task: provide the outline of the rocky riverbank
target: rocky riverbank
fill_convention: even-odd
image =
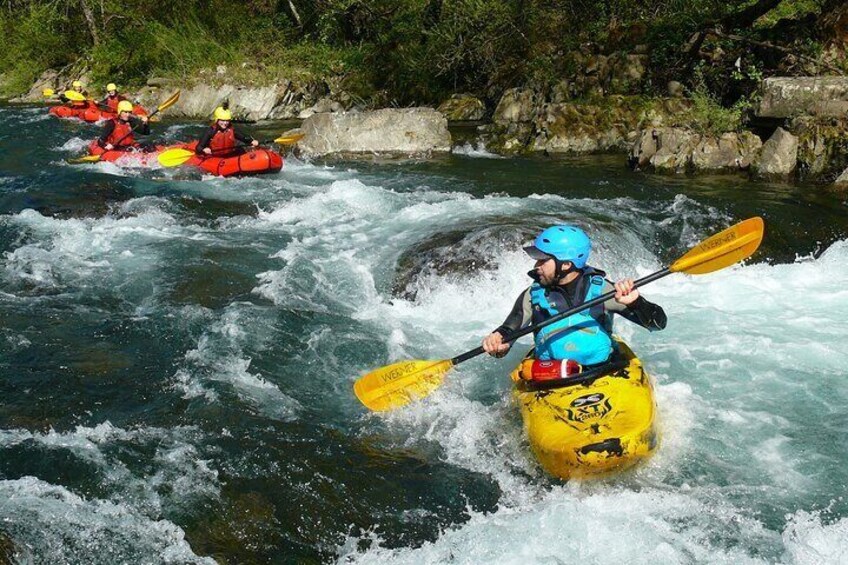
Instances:
[[[490,113],[484,101],[469,94],[454,94],[436,109],[369,109],[334,84],[324,82],[296,83],[287,79],[270,86],[198,85],[182,90],[180,101],[168,110],[170,116],[206,120],[217,106],[226,102],[238,117],[248,120],[305,119],[300,151],[308,156],[374,154],[428,155],[451,150],[447,122],[479,122],[479,140],[488,150],[505,155],[542,153],[547,155],[616,152],[626,154],[626,163],[635,170],[668,174],[727,173],[742,172],[775,179],[846,183],[848,162],[848,77],[774,77],[763,80],[758,93],[759,102],[749,117],[750,129],[720,130],[705,128],[696,104],[678,83],[669,83],[667,97],[645,97],[634,93],[644,71],[644,56],[638,52],[609,55],[590,54],[581,59],[578,73],[549,90],[519,87],[506,90]],[[143,88],[129,95],[151,108],[180,86],[168,80],[151,78]],[[18,102],[40,102],[43,88],[61,89],[72,78],[48,70]],[[227,69],[219,69],[221,79],[225,78]]]

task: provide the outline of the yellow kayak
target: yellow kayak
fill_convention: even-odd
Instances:
[[[658,444],[658,433],[656,425],[656,407],[651,379],[643,370],[641,362],[627,345],[618,340],[619,354],[617,362],[598,372],[587,371],[564,380],[558,380],[555,384],[572,383],[566,386],[544,389],[550,382],[530,383],[519,378],[516,371],[512,376],[516,384],[514,394],[519,406],[532,450],[538,461],[547,472],[562,479],[584,478],[624,470],[651,456]]]

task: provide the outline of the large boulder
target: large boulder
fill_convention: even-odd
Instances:
[[[205,119],[211,116],[215,108],[225,102],[229,101],[229,107],[238,118],[253,120],[297,118],[302,112],[306,115],[320,111],[339,111],[343,109],[342,105],[327,98],[328,90],[327,85],[320,82],[299,84],[283,79],[276,84],[268,86],[239,86],[227,84],[216,86],[201,84],[183,90],[180,99],[168,112],[170,116]],[[175,90],[176,86],[169,86],[157,80],[156,84],[165,86],[150,86],[140,89],[134,97],[142,104],[149,107],[154,107]]]
[[[700,140],[700,136],[686,128],[658,128],[655,132],[657,151],[650,159],[650,164],[657,172],[685,172],[689,167],[694,149]]]
[[[728,172],[749,169],[756,158],[762,146],[760,138],[754,134],[746,131],[739,134],[732,132],[725,133],[717,138],[712,136],[703,136],[693,149],[691,156],[691,168],[697,171],[712,172]]]
[[[206,83],[182,90],[179,101],[168,110],[168,115],[173,117],[210,118],[216,107],[227,101],[234,114],[240,118],[256,120],[269,118],[274,109],[285,94],[285,89],[277,86],[245,88],[232,85],[213,86]],[[138,101],[153,108],[172,92],[170,87],[161,88],[149,87],[138,92]]]
[[[535,115],[538,103],[537,96],[533,90],[528,88],[512,88],[505,92],[495,110],[493,117],[493,121],[497,124],[520,123],[531,122]]]
[[[804,114],[826,117],[842,117],[848,112],[848,77],[772,77],[764,80],[762,86],[762,96],[757,113],[760,117],[775,118],[788,118]]]
[[[757,166],[757,170],[760,175],[779,176],[786,176],[791,174],[797,166],[798,154],[798,138],[782,128],[778,128],[775,132],[763,146],[760,160]]]
[[[378,153],[396,155],[422,155],[434,152],[449,152],[451,148],[451,138],[447,128],[447,119],[433,108],[407,108],[403,109],[386,109],[355,113],[322,113],[312,115],[303,122],[301,128],[305,136],[298,144],[299,152],[306,156],[318,156],[334,154],[348,155]]]
[[[751,132],[727,132],[717,137],[697,133],[685,128],[669,127],[660,127],[643,130],[633,145],[629,158],[629,163],[632,168],[671,173],[692,172],[731,172],[748,169],[757,160],[762,144],[759,138]]]
[[[464,121],[475,121],[482,120],[485,115],[485,105],[480,99],[468,94],[454,94],[440,105],[437,110],[447,118],[449,122]]]

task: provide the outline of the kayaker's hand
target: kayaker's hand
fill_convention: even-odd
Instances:
[[[104,145],[104,149],[105,149],[108,151],[110,151],[114,149],[114,147],[112,144],[108,143]]]
[[[254,140],[251,141],[251,146],[256,147],[258,147],[259,143],[259,141],[254,139]]]
[[[207,147],[202,150],[202,151],[204,154],[211,155],[212,151],[209,147]]]
[[[494,332],[483,339],[482,346],[485,352],[494,357],[502,357],[506,355],[511,347],[511,344],[503,342],[503,336],[498,332]]]
[[[640,294],[638,289],[633,287],[633,280],[628,278],[629,279],[624,279],[615,283],[615,288],[616,292],[615,297],[615,301],[623,305],[628,306],[635,302],[639,298]]]
[[[144,123],[148,123],[149,120],[148,116],[140,116],[140,120]]]

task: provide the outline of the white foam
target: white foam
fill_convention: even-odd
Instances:
[[[187,352],[185,356],[186,363],[174,376],[173,386],[182,392],[185,398],[202,398],[209,402],[219,402],[219,395],[213,386],[222,384],[236,392],[240,399],[257,408],[267,417],[285,421],[295,420],[302,407],[297,401],[284,393],[272,382],[260,375],[250,371],[251,359],[244,356],[243,349],[248,343],[256,348],[263,332],[261,321],[251,317],[251,305],[235,303],[229,307],[217,322],[212,323],[198,341],[196,348]]]
[[[218,497],[220,487],[217,471],[209,467],[207,462],[200,457],[194,444],[203,437],[194,427],[180,427],[169,429],[146,427],[128,430],[116,427],[107,421],[93,427],[77,426],[74,430],[59,432],[52,429],[43,434],[20,429],[0,430],[0,446],[6,448],[23,444],[36,444],[47,450],[66,452],[94,467],[100,475],[101,488],[111,493],[111,500],[116,503],[126,503],[141,511],[158,515],[164,508],[185,505]],[[122,450],[131,450],[140,447],[155,446],[154,466],[157,470],[152,477],[132,471],[122,460]],[[179,490],[172,488],[175,482],[182,486]]]
[[[503,158],[503,157],[487,150],[486,145],[482,142],[478,142],[474,144],[467,142],[462,145],[455,146],[450,150],[453,154],[476,158],[499,159]]]
[[[83,139],[79,137],[73,137],[69,139],[59,147],[60,151],[71,153],[78,153],[85,149],[89,146],[91,139]]]
[[[193,563],[214,565],[214,559],[196,556],[185,539],[185,533],[180,527],[164,519],[151,518],[128,505],[88,497],[84,498],[61,486],[53,485],[33,477],[25,477],[15,480],[0,480],[0,515],[7,516],[4,526],[16,541],[31,548],[37,548],[38,562],[67,563],[89,562],[95,556],[108,556],[110,562],[150,562],[152,558],[163,563]]]
[[[796,565],[839,565],[848,562],[848,518],[843,518],[828,524],[824,523],[820,514],[800,510],[790,516],[782,537],[783,542],[787,550],[787,561]]]

